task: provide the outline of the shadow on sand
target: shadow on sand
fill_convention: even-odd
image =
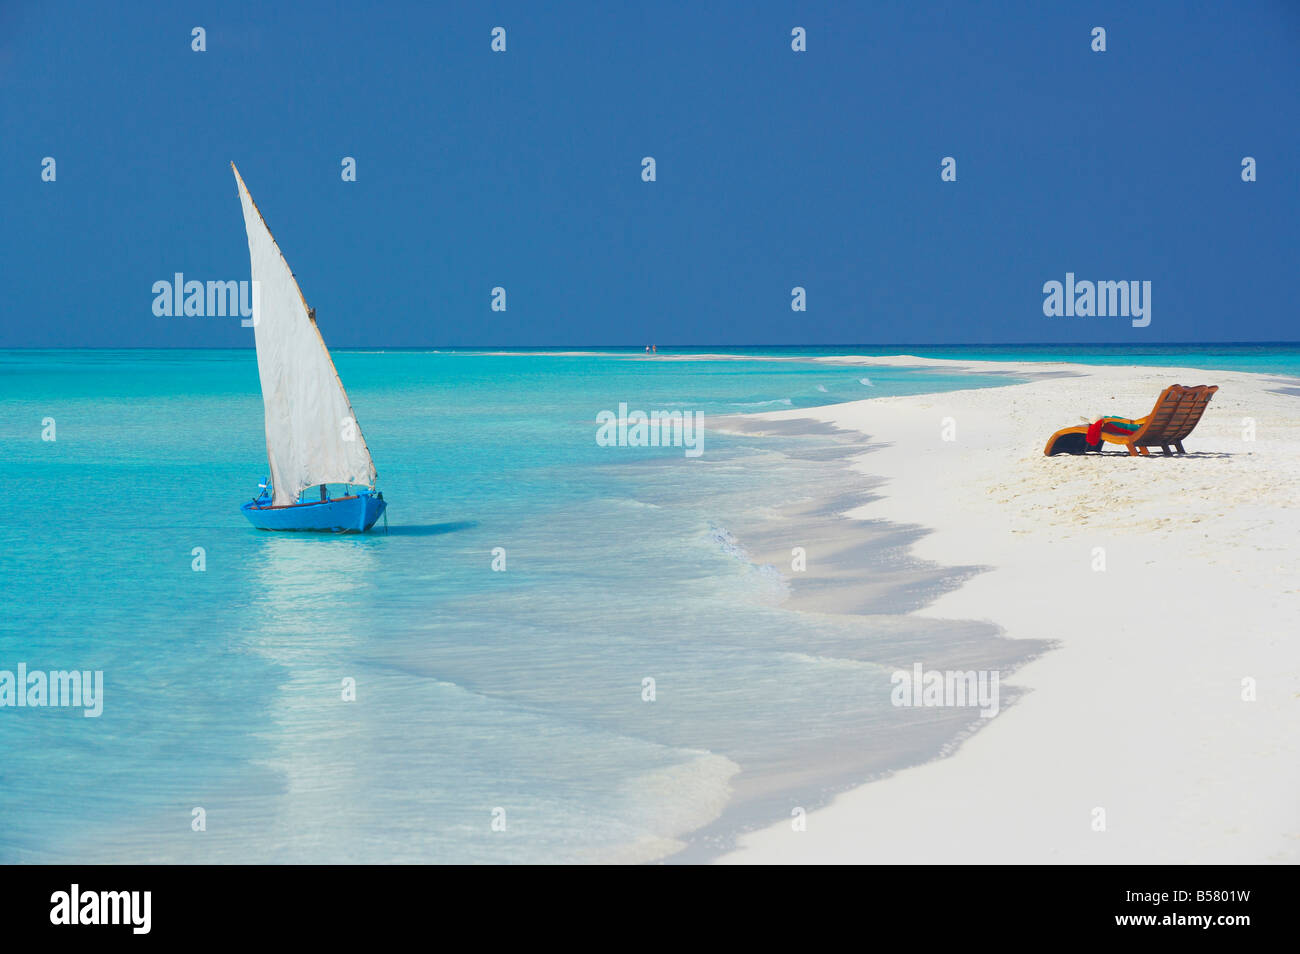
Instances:
[[[1094,452],[1086,455],[1077,455],[1059,454],[1054,456],[1099,457],[1115,457],[1154,460],[1158,459],[1165,460],[1189,459],[1233,458],[1235,454],[1228,452],[1208,452],[1204,451],[1167,455],[1163,454],[1159,448],[1150,448],[1150,455],[1129,455],[1123,451],[1116,452],[1110,451],[1099,453]]]

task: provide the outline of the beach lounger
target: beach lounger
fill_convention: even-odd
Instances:
[[[1151,413],[1142,419],[1104,417],[1092,424],[1065,428],[1052,435],[1045,448],[1045,454],[1100,452],[1105,442],[1124,445],[1131,456],[1149,456],[1148,447],[1161,447],[1164,454],[1185,453],[1182,442],[1193,430],[1218,386],[1183,387],[1174,384],[1161,393]]]

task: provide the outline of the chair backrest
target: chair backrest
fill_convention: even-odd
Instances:
[[[1134,437],[1132,443],[1146,445],[1168,445],[1187,437],[1199,421],[1218,386],[1206,386],[1186,387],[1174,384],[1163,391],[1142,429]]]

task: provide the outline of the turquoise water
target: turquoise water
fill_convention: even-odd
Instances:
[[[928,758],[970,724],[964,713],[889,708],[888,672],[928,645],[928,660],[1009,661],[990,626],[900,619],[886,611],[855,617],[812,616],[782,609],[783,578],[745,553],[745,531],[789,505],[863,490],[815,437],[746,439],[706,430],[703,456],[688,460],[679,448],[598,447],[595,414],[618,408],[701,410],[705,417],[971,386],[972,378],[910,370],[845,368],[802,361],[655,361],[628,354],[584,357],[345,352],[335,355],[390,500],[388,532],[346,537],[255,532],[238,511],[266,471],[260,395],[252,352],[0,352],[0,426],[16,512],[0,526],[5,612],[0,624],[0,668],[103,670],[104,714],[94,720],[73,709],[0,709],[0,861],[511,861],[648,860],[702,844],[689,833],[706,826],[716,847],[737,827],[774,820],[876,772]],[[897,582],[897,610],[925,602],[910,574],[944,575],[908,564],[905,533],[874,527],[871,572]],[[505,572],[492,569],[495,547],[505,549]],[[195,809],[203,809],[207,830],[192,831]],[[205,570],[193,570],[194,548],[204,548]],[[655,701],[643,699],[644,679],[655,679]],[[344,680],[355,680],[355,701],[344,701]],[[56,440],[41,440],[52,417]]]
[[[949,348],[919,345],[914,349],[893,348],[866,352],[872,354],[893,354],[906,353],[929,357],[999,361],[1062,361],[1085,364],[1116,365],[1185,366],[1197,368],[1300,376],[1300,345],[1288,343],[1210,345],[1188,344],[1117,345],[1070,345],[966,346]]]
[[[1050,345],[971,345],[944,346],[920,344],[879,346],[857,345],[767,347],[721,346],[664,349],[664,353],[681,354],[705,353],[775,355],[799,358],[847,355],[888,356],[904,354],[933,358],[997,361],[1040,361],[1108,365],[1188,366],[1200,368],[1300,376],[1300,343],[1243,343],[1239,344],[1194,344],[1106,345],[1084,344]],[[639,349],[612,349],[611,353],[630,353]]]

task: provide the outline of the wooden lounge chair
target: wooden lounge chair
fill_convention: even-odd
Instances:
[[[1124,445],[1131,456],[1149,456],[1148,447],[1161,447],[1164,454],[1185,453],[1182,442],[1196,426],[1218,386],[1185,387],[1174,384],[1162,391],[1151,413],[1142,419],[1103,418],[1100,424],[1076,426],[1063,429],[1052,435],[1045,448],[1045,454],[1099,452],[1105,442]],[[1090,443],[1090,428],[1099,439]]]

